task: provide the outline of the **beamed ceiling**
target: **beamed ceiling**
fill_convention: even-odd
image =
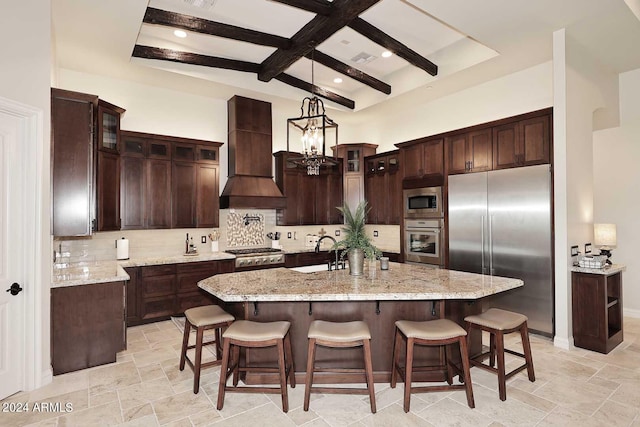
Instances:
[[[486,0],[479,2],[464,0],[78,0],[52,0],[54,51],[57,67],[120,77],[131,73],[144,80],[144,70],[154,71],[155,84],[159,83],[157,70],[162,70],[169,88],[171,75],[182,74],[202,83],[203,94],[212,83],[248,95],[259,93],[298,101],[312,92],[328,100],[327,107],[357,111],[418,90],[427,99],[433,92],[441,96],[480,82],[551,60],[553,31],[570,27],[572,37],[614,71],[620,72],[640,67],[640,57],[634,41],[640,38],[640,23],[622,0]],[[185,39],[174,36],[176,29],[186,31]],[[388,59],[381,56],[385,49],[393,53]],[[425,91],[430,86],[438,90]]]

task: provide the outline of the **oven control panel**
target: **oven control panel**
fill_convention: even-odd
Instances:
[[[284,264],[284,254],[273,254],[271,255],[260,255],[254,256],[240,257],[236,258],[235,264],[237,269],[241,268],[256,267],[261,267],[279,266]]]

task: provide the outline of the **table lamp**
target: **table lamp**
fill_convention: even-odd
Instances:
[[[607,255],[607,264],[613,264],[609,259],[611,256],[611,247],[617,245],[616,230],[616,224],[594,224],[594,242],[596,246],[600,246],[600,255]]]

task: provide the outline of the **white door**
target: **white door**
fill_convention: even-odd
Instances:
[[[24,381],[24,370],[25,350],[24,345],[25,295],[30,289],[26,289],[14,295],[9,291],[14,283],[24,288],[24,236],[20,236],[24,229],[22,217],[24,216],[25,186],[23,150],[18,144],[23,140],[26,131],[23,121],[19,117],[0,111],[0,400],[23,389]]]

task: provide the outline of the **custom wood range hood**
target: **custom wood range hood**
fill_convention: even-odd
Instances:
[[[227,182],[220,198],[220,208],[247,208],[270,209],[284,208],[286,204],[286,199],[273,180],[272,165],[272,124],[271,103],[242,97],[237,95],[228,100],[228,158],[229,166]]]

